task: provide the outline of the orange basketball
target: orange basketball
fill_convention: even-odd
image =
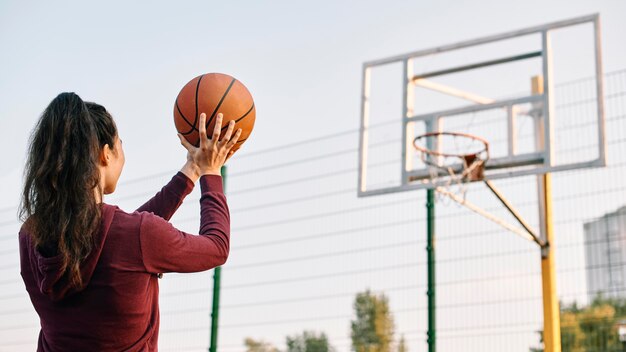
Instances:
[[[200,113],[206,113],[206,128],[209,139],[214,128],[216,118],[218,113],[223,113],[222,134],[226,131],[229,121],[233,120],[236,122],[234,131],[241,127],[242,133],[232,151],[238,150],[248,138],[254,127],[256,113],[253,99],[247,88],[238,80],[228,75],[219,73],[207,73],[194,78],[183,87],[177,96],[174,108],[174,120],[177,131],[183,135],[192,145],[199,146],[198,126]]]

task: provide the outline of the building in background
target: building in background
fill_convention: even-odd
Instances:
[[[622,206],[617,211],[607,214],[596,220],[584,224],[587,284],[589,301],[600,295],[606,298],[626,298],[626,206]]]

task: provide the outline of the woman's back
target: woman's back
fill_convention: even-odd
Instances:
[[[19,234],[21,273],[27,290],[41,323],[38,351],[157,351],[159,319],[158,302],[158,279],[164,272],[195,272],[207,270],[225,263],[229,252],[230,217],[219,172],[241,133],[239,129],[231,139],[234,123],[230,124],[223,138],[219,140],[222,118],[219,113],[211,140],[205,132],[206,114],[200,116],[200,147],[194,147],[178,135],[188,152],[186,164],[162,190],[133,213],[127,213],[114,206],[102,203],[103,195],[113,193],[125,162],[121,140],[111,115],[100,105],[84,102],[74,93],[62,93],[54,99],[44,112],[33,134],[26,169],[21,213],[24,224]],[[177,230],[168,222],[199,179],[201,189],[199,237]]]
[[[132,217],[113,206],[103,205],[102,229],[94,237],[96,245],[81,268],[82,278],[86,285],[84,289],[78,291],[70,287],[60,274],[61,264],[59,256],[45,257],[38,251],[34,249],[29,232],[23,229],[20,233],[20,243],[22,274],[28,292],[41,321],[41,332],[39,338],[39,350],[46,351],[69,350],[132,351],[153,350],[150,345],[151,340],[156,344],[158,337],[153,335],[158,332],[158,285],[156,276],[140,270],[141,255],[138,246],[132,243],[138,240],[138,227],[133,230],[126,218]]]
[[[166,256],[170,258],[185,256],[190,260],[176,268],[184,271],[192,265],[205,270],[220,264],[217,255],[211,255],[212,239],[186,234],[176,230],[167,222],[193,188],[193,183],[180,172],[158,193],[135,212],[127,213],[112,205],[102,204],[102,223],[94,237],[94,248],[81,266],[81,273],[85,288],[76,290],[63,277],[60,256],[46,256],[34,247],[26,225],[20,232],[21,271],[28,292],[35,308],[41,319],[40,349],[45,351],[66,350],[130,351],[155,350],[158,339],[159,316],[158,305],[158,273],[150,272],[146,267],[153,267]],[[201,182],[203,193],[201,205],[207,215],[204,220],[211,234],[228,243],[228,221],[226,200],[223,195],[219,177],[205,176]],[[161,243],[167,241],[180,242],[181,237],[188,237],[188,243],[182,246],[153,251],[154,246],[142,246],[142,242]],[[194,258],[188,254],[190,250],[204,252],[206,257],[215,259]]]

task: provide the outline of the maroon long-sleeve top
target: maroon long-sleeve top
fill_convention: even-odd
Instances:
[[[61,274],[61,256],[46,257],[35,248],[26,226],[21,229],[19,235],[21,274],[32,303],[40,318],[41,329],[38,342],[38,351],[157,351],[159,323],[158,292],[158,278],[160,273],[173,272],[197,272],[207,270],[223,264],[228,257],[230,223],[229,212],[220,177],[211,175],[202,176],[199,181],[201,188],[200,235],[192,235],[176,229],[168,221],[194,187],[193,182],[180,172],[151,199],[133,213],[126,213],[114,205],[103,204],[101,228],[94,235],[95,247],[81,265],[81,276],[86,285],[81,291],[71,288]]]

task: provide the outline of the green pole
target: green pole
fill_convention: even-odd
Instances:
[[[435,311],[435,193],[435,189],[427,189],[427,196],[426,204],[427,212],[427,271],[428,271],[427,275],[428,319],[428,330],[427,334],[428,350],[430,352],[436,352],[436,329],[435,320],[436,316]]]
[[[221,276],[221,267],[217,267],[214,269],[214,273],[213,280],[214,280],[213,291],[212,310],[211,315],[211,326],[210,343],[209,352],[217,352],[218,325],[219,309],[220,288]],[[224,191],[226,192],[227,166],[222,166],[221,171],[223,182]]]

